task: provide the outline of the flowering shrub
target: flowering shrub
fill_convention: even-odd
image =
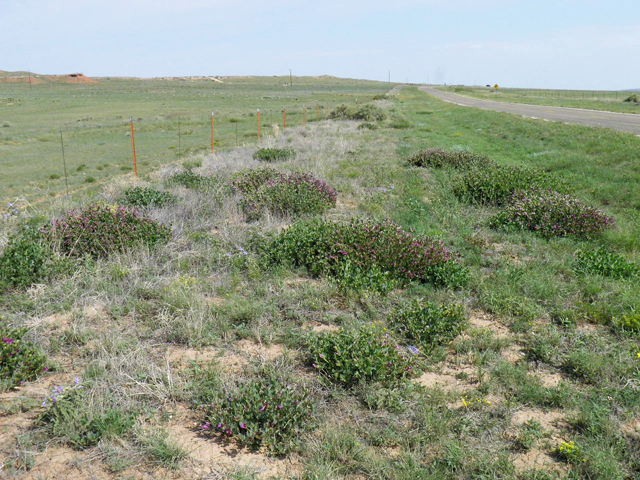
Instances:
[[[426,348],[449,341],[462,332],[466,324],[464,310],[461,306],[452,304],[439,306],[430,302],[423,304],[416,300],[409,305],[394,312],[389,321],[394,330],[400,333],[410,340],[414,341]]]
[[[272,378],[264,378],[257,381],[247,381],[237,386],[234,390],[226,392],[210,404],[201,406],[204,416],[203,430],[221,433],[228,436],[232,436],[251,449],[265,448],[271,454],[285,454],[297,448],[300,434],[315,428],[314,405],[310,397],[310,391],[305,388],[296,388],[283,384]]]
[[[578,463],[586,461],[583,451],[582,447],[574,442],[575,441],[565,442],[563,441],[554,451],[557,457],[570,463],[578,464]]]
[[[640,276],[640,266],[633,263],[627,262],[624,258],[617,254],[608,250],[604,245],[594,250],[586,251],[578,251],[577,256],[576,271],[583,273],[594,274],[616,278],[628,278]]]
[[[465,284],[468,279],[467,270],[456,262],[456,255],[448,250],[443,243],[424,236],[416,236],[406,231],[391,221],[376,222],[367,220],[357,220],[346,224],[316,219],[311,221],[297,223],[287,229],[263,247],[265,255],[272,261],[306,267],[312,275],[326,274],[339,279],[347,261],[364,272],[375,266],[380,272],[387,272],[388,276],[402,281],[411,280],[455,287]]]
[[[180,186],[195,190],[205,190],[215,185],[216,183],[215,179],[199,175],[189,170],[173,175],[166,180],[167,186]]]
[[[495,227],[517,227],[533,231],[544,237],[563,236],[569,236],[588,239],[595,237],[614,225],[614,219],[594,208],[586,206],[576,199],[557,192],[531,189],[527,191],[514,194],[509,204],[499,213],[490,219],[490,226]]]
[[[626,332],[636,333],[636,334],[640,333],[640,313],[631,313],[618,318],[614,318],[613,322],[616,328]],[[638,355],[640,359],[640,352]]]
[[[149,187],[135,187],[124,191],[123,203],[130,206],[137,207],[161,207],[177,203],[177,198],[169,192],[160,191]]]
[[[57,386],[53,388],[49,396],[44,400],[43,405],[46,409],[37,420],[37,424],[43,427],[52,437],[62,440],[74,449],[83,449],[94,446],[102,439],[123,436],[132,428],[136,418],[136,414],[115,408],[100,410],[88,407],[86,396],[79,379],[75,379],[72,386]]]
[[[332,382],[350,388],[364,382],[379,382],[384,385],[390,385],[415,374],[416,359],[414,355],[397,345],[389,333],[377,323],[362,328],[311,335],[308,340],[309,360],[312,365]]]
[[[258,169],[245,172],[236,177],[232,183],[232,188],[242,194],[242,206],[249,220],[258,219],[266,210],[276,215],[295,215],[320,213],[335,206],[337,197],[335,190],[328,184],[310,175],[296,172],[286,173],[280,173],[272,169]]]
[[[385,120],[386,115],[380,107],[374,104],[369,103],[367,104],[352,106],[348,106],[344,104],[337,106],[334,110],[330,112],[328,118],[332,119],[355,120],[360,120],[368,122]]]
[[[50,271],[52,266],[50,249],[35,227],[28,226],[18,235],[10,237],[9,242],[0,256],[0,292],[10,288],[28,286],[46,276]]]
[[[40,231],[63,253],[72,256],[78,256],[89,255],[93,257],[103,257],[115,251],[123,251],[138,244],[143,244],[151,247],[168,242],[171,238],[171,231],[169,227],[159,224],[149,218],[144,218],[134,209],[94,204],[80,211],[68,211],[66,217],[54,221]]]
[[[234,175],[231,185],[232,191],[246,195],[252,195],[262,186],[269,181],[274,180],[280,175],[279,171],[269,167],[261,167],[240,172]]]
[[[5,324],[0,323],[0,392],[20,384],[25,381],[33,379],[40,373],[47,370],[46,364],[46,357],[30,342],[23,339],[27,329],[25,328],[12,328]]]
[[[259,148],[253,155],[253,159],[266,162],[274,162],[283,161],[295,158],[296,154],[295,150],[292,148]]]
[[[514,193],[534,188],[567,192],[567,186],[563,181],[550,174],[534,168],[518,166],[485,165],[472,168],[459,175],[453,183],[453,190],[456,196],[464,201],[472,203],[500,205],[509,200]]]
[[[412,166],[421,167],[442,168],[449,167],[457,169],[467,169],[476,166],[492,166],[496,163],[486,156],[470,152],[461,151],[453,152],[435,148],[430,148],[419,151],[408,157],[407,163]]]

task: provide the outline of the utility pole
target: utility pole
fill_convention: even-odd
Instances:
[[[29,70],[28,72],[28,76],[30,91],[32,90],[32,85],[31,74]]]
[[[292,79],[292,73],[291,69],[289,69],[290,73],[290,84],[291,88],[293,86]]]
[[[391,83],[390,76],[390,69],[388,72],[388,83]]]

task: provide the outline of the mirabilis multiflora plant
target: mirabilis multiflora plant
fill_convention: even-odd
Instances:
[[[607,215],[595,208],[587,206],[575,198],[554,191],[531,189],[527,191],[515,193],[503,210],[492,218],[490,222],[493,227],[517,227],[532,231],[544,237],[564,236],[591,239],[598,236],[615,225],[615,219]]]
[[[231,186],[234,191],[242,196],[241,202],[243,209],[249,220],[254,220],[260,217],[266,211],[279,216],[289,215],[318,214],[336,206],[337,193],[329,184],[306,173],[293,172],[282,173],[270,168],[258,168],[238,174],[232,182]]]
[[[260,380],[244,382],[229,390],[221,393],[215,401],[200,407],[204,415],[204,422],[201,427],[204,431],[218,433],[234,438],[251,449],[265,448],[270,454],[285,454],[296,449],[300,442],[301,433],[315,428],[315,408],[311,396],[311,391],[307,388],[290,386],[274,378],[265,378]]]
[[[401,281],[415,281],[443,286],[457,287],[465,284],[468,280],[467,270],[457,262],[457,254],[451,251],[441,242],[425,236],[415,235],[404,230],[392,221],[355,220],[349,223],[343,223],[320,219],[296,223],[266,244],[263,253],[273,261],[306,267],[312,275],[326,275],[337,277],[344,271],[344,263],[349,262],[364,271],[373,267]]]
[[[168,242],[171,238],[171,228],[157,223],[151,219],[142,217],[138,211],[132,208],[95,204],[80,210],[69,211],[64,218],[54,220],[39,231],[62,253],[71,256],[80,257],[86,255],[94,257],[104,257],[113,252],[125,250],[139,244],[143,244],[149,247]]]

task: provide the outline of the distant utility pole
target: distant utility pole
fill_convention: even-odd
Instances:
[[[30,91],[32,90],[32,86],[31,75],[30,71],[28,71],[28,77],[30,89]]]
[[[388,72],[388,83],[391,83],[390,76],[390,69]]]
[[[290,84],[291,88],[293,86],[292,79],[292,73],[291,69],[289,69],[290,73]]]

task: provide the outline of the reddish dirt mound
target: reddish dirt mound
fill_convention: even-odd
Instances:
[[[30,76],[22,74],[18,74],[0,75],[0,83],[29,83],[33,84],[52,83],[81,84],[96,84],[99,82],[80,73],[71,73],[73,74],[61,75],[43,75],[33,74]]]
[[[78,84],[97,84],[97,81],[88,77],[81,73],[73,73],[66,75],[49,75],[44,77],[49,80],[55,82],[61,83]]]
[[[29,76],[10,76],[4,77],[0,76],[0,83],[27,83],[31,82],[33,84],[40,84],[45,83],[40,79],[33,76],[29,80]]]

